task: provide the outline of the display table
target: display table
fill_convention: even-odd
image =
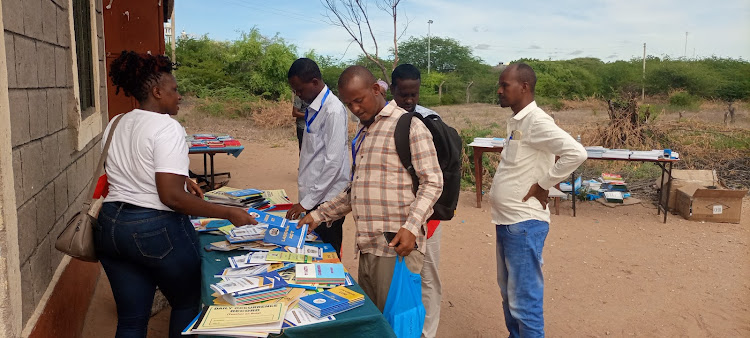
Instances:
[[[356,282],[351,289],[365,296],[365,304],[354,309],[335,315],[336,319],[332,321],[284,329],[280,335],[269,335],[269,337],[390,337],[396,337],[388,322],[372,301]],[[204,305],[213,305],[212,290],[209,285],[221,280],[212,276],[229,266],[227,257],[241,255],[243,251],[234,251],[226,252],[214,251],[208,252],[201,249],[201,259],[202,263],[201,270],[201,300]],[[198,234],[201,248],[202,248],[213,242],[221,241],[225,236],[205,234]]]
[[[664,212],[663,222],[666,223],[668,211],[669,193],[672,183],[672,174],[673,163],[680,161],[677,159],[660,159],[656,160],[646,159],[627,159],[599,157],[593,158],[589,156],[588,160],[602,160],[617,161],[640,162],[648,162],[653,163],[661,169],[661,173],[659,201],[657,204],[657,216]],[[475,177],[477,204],[477,208],[481,208],[482,192],[482,178],[483,174],[482,157],[483,153],[488,152],[502,153],[503,147],[499,146],[495,147],[486,147],[472,146],[473,152],[473,160],[475,167]],[[574,218],[576,214],[576,195],[571,191],[573,214]],[[571,175],[572,186],[575,186],[576,176],[575,170]],[[664,180],[665,174],[667,178],[666,187],[664,187]],[[666,192],[666,198],[663,196]]]
[[[230,146],[232,147],[212,148],[189,148],[189,154],[203,154],[203,175],[202,175],[206,182],[210,182],[210,190],[215,189],[215,175],[226,175],[231,178],[230,172],[215,173],[214,168],[214,155],[224,153],[236,157],[244,150],[244,146]],[[208,159],[210,156],[210,175],[208,169]]]

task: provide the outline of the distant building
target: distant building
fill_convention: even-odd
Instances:
[[[173,34],[171,24],[171,22],[166,22],[163,24],[164,30],[164,36],[165,44],[171,44],[173,40]]]

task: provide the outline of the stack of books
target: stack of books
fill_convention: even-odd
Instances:
[[[603,154],[609,149],[601,146],[589,146],[584,148],[586,149],[588,156],[588,158],[602,158]]]
[[[320,318],[329,316],[344,312],[360,306],[364,304],[364,297],[363,295],[343,286],[342,286],[311,295],[300,298],[299,305],[303,309],[315,317]]]
[[[627,185],[621,176],[622,175],[607,173],[602,173],[601,177],[601,181],[603,182],[602,188],[608,191],[628,192]]]
[[[195,134],[186,136],[186,140],[189,144],[191,149],[217,148],[234,147],[240,147],[241,143],[228,135],[200,134]]]
[[[505,139],[503,138],[484,138],[476,137],[478,138],[474,138],[473,142],[469,144],[467,145],[469,146],[484,147],[504,147],[505,143]]]
[[[342,263],[314,263],[310,264],[296,264],[296,279],[297,283],[308,284],[314,284],[316,283],[330,285],[341,285],[346,283],[346,274]]]
[[[280,189],[276,190],[265,190],[263,193],[264,198],[269,201],[271,207],[275,210],[281,211],[290,209],[293,205],[292,201],[288,198],[287,194],[284,189]]]
[[[632,151],[630,158],[631,159],[650,160],[655,161],[661,158],[663,158],[664,154],[664,150],[652,150],[648,151]]]
[[[630,157],[631,151],[627,149],[609,149],[602,153],[602,158],[611,159],[629,159]]]
[[[270,203],[264,196],[262,190],[252,189],[239,189],[226,186],[204,193],[205,200],[212,203],[243,207],[250,207],[256,209],[264,209],[270,207]]]
[[[253,276],[237,277],[228,279],[218,283],[210,285],[217,295],[223,297],[225,301],[233,305],[242,305],[260,302],[268,300],[282,297],[290,291],[288,284],[276,271],[272,271]]]
[[[616,191],[608,191],[604,192],[604,197],[608,203],[624,203],[624,200],[622,192]]]

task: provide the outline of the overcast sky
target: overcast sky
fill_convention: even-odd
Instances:
[[[402,0],[399,13],[400,31],[408,23],[402,41],[411,36],[428,36],[428,20],[433,20],[430,30],[432,36],[451,37],[472,48],[475,54],[489,64],[512,61],[520,58],[567,59],[578,57],[596,57],[605,61],[626,60],[643,55],[643,43],[647,43],[647,54],[656,56],[687,57],[714,56],[750,59],[750,0],[723,0],[707,1],[685,0],[590,0],[586,1],[566,0],[511,1],[499,0]],[[277,34],[296,46],[300,55],[311,49],[347,61],[362,53],[343,29],[329,24],[324,6],[317,0],[177,0],[176,5],[176,31],[200,36],[207,33],[211,39],[226,40],[236,39],[241,32],[257,27],[262,34],[269,36]],[[371,4],[370,8],[382,57],[388,57],[388,47],[392,47],[393,23],[386,13]]]

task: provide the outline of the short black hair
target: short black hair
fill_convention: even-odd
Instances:
[[[299,78],[301,81],[306,83],[311,81],[315,78],[322,80],[321,72],[317,64],[312,60],[308,58],[299,58],[293,62],[288,72],[288,79],[289,79],[295,76]]]
[[[127,51],[123,50],[118,58],[111,62],[109,75],[116,88],[116,96],[122,88],[127,97],[133,96],[140,103],[145,101],[148,97],[150,89],[157,83],[163,74],[171,74],[174,65],[167,56],[162,55],[140,54],[134,51]]]
[[[518,63],[510,66],[514,67],[517,73],[518,79],[521,82],[525,82],[529,83],[531,90],[534,91],[537,80],[536,74],[532,67],[525,63]]]
[[[401,64],[396,67],[393,71],[391,75],[392,87],[397,87],[397,81],[402,80],[421,80],[421,76],[420,72],[416,67],[411,64]]]
[[[348,85],[355,79],[361,79],[364,83],[368,85],[372,85],[376,83],[376,79],[370,70],[362,66],[356,65],[347,68],[343,71],[338,80],[338,88],[344,87]]]

